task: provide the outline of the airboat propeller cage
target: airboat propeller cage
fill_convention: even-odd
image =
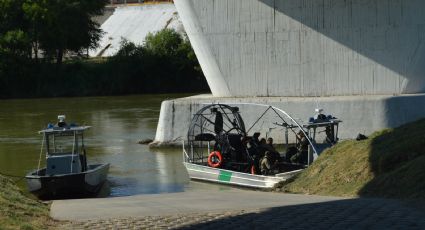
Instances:
[[[246,135],[245,125],[239,113],[239,108],[223,104],[211,104],[206,106],[201,109],[194,115],[190,125],[187,138],[189,142],[198,141],[209,141],[214,140],[215,136],[221,133],[231,132],[234,131],[240,134]]]

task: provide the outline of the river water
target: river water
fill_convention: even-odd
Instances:
[[[188,175],[182,163],[182,153],[180,149],[151,149],[147,146],[138,144],[138,141],[148,138],[154,139],[159,114],[161,101],[170,98],[184,97],[189,95],[146,95],[142,96],[100,97],[5,100],[0,100],[0,173],[22,176],[36,168],[39,160],[41,145],[41,136],[38,131],[45,128],[48,123],[56,123],[58,115],[65,114],[68,122],[72,122],[93,127],[85,133],[85,138],[89,163],[110,163],[111,165],[107,183],[102,190],[101,196],[122,196],[149,193],[181,192],[190,189],[203,188],[213,186],[199,183],[189,183]],[[14,178],[22,188],[26,189],[25,179]]]

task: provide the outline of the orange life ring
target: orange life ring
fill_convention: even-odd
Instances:
[[[218,151],[214,151],[210,153],[208,157],[208,165],[211,167],[215,168],[219,168],[222,164],[222,156],[220,152]]]

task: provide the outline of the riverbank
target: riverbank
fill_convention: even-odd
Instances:
[[[397,128],[381,130],[372,134],[368,139],[360,141],[352,140],[342,141],[332,148],[324,152],[312,165],[293,180],[288,183],[281,183],[276,190],[292,193],[327,195],[350,197],[380,197],[410,200],[420,200],[425,201],[425,171],[423,167],[425,163],[425,118],[421,120],[403,125]]]
[[[266,223],[274,223],[298,225],[302,218],[312,218],[322,223],[318,218],[327,219],[326,223],[345,226],[344,221],[350,216],[367,226],[377,227],[374,220],[386,219],[383,223],[398,225],[403,223],[408,225],[423,227],[416,220],[423,217],[414,210],[418,202],[406,203],[390,199],[364,199],[362,194],[345,192],[338,195],[356,197],[356,199],[338,198],[334,201],[319,200],[305,204],[312,196],[296,195],[300,201],[291,200],[292,194],[257,192],[246,190],[238,190],[230,194],[228,188],[216,187],[212,184],[187,182],[187,175],[181,163],[181,149],[175,152],[151,151],[135,142],[140,138],[152,136],[155,132],[158,109],[156,105],[166,97],[172,97],[176,95],[163,95],[163,98],[154,99],[150,97],[78,98],[79,111],[64,111],[73,120],[95,124],[92,131],[95,139],[91,139],[94,149],[90,151],[100,162],[113,160],[115,166],[110,175],[113,195],[126,197],[86,200],[64,201],[65,208],[87,205],[77,213],[87,216],[94,215],[105,219],[87,218],[75,219],[71,222],[53,222],[49,227],[76,229],[133,228],[178,228],[197,228],[218,227],[223,224],[234,228],[248,223],[253,226],[261,226]],[[333,153],[321,158],[310,168],[318,173],[311,177],[323,180],[309,183],[313,186],[324,185],[339,191],[359,191],[371,178],[361,181],[359,175],[375,172],[365,170],[375,168],[387,172],[396,168],[415,171],[403,171],[397,170],[398,174],[391,174],[408,190],[417,189],[418,195],[423,191],[420,187],[423,183],[421,157],[423,153],[424,120],[398,128],[379,132],[375,136],[370,136],[368,140],[343,142],[335,148]],[[38,158],[39,140],[31,138],[43,123],[55,118],[56,111],[63,111],[62,104],[74,105],[72,99],[49,99],[44,101],[20,100],[3,102],[4,116],[0,116],[0,125],[7,134],[3,139],[0,154],[6,172],[16,175],[24,175],[24,171],[33,167]],[[31,227],[37,229],[45,229],[36,224],[52,221],[48,219],[48,205],[34,201],[23,201],[15,185],[15,191],[2,192],[0,198],[1,218],[0,228],[15,229]],[[187,209],[181,212],[182,203],[173,207],[172,203],[180,201],[186,205],[195,204],[205,206],[205,210]],[[27,167],[20,172],[13,168],[7,168],[8,162],[20,162],[21,167],[27,163]],[[414,153],[399,165],[394,163],[393,159],[398,159],[401,153]],[[413,181],[418,187],[404,185],[404,179],[411,179],[416,177],[419,181]],[[278,199],[287,203],[266,202],[276,194],[279,195]],[[2,180],[0,188],[14,188]],[[26,211],[41,205],[44,211]],[[334,180],[342,185],[326,184],[329,180]],[[100,215],[92,209],[99,209],[107,213]],[[308,191],[298,191],[305,193],[317,192],[310,187]],[[152,197],[156,197],[164,203],[153,202]],[[141,207],[151,212],[142,215]],[[379,162],[378,166],[370,166],[369,162]],[[340,168],[335,168],[334,162],[342,164]],[[104,137],[105,131],[104,127],[108,127],[108,135]],[[50,114],[43,114],[46,110],[54,111]],[[170,212],[157,211],[160,207]],[[25,154],[35,155],[33,160]],[[390,217],[400,222],[393,223]],[[312,226],[318,226],[313,222],[308,222]],[[343,182],[344,178],[353,184]],[[246,192],[254,195],[244,196]],[[44,213],[36,216],[32,213]],[[198,199],[192,194],[199,194]],[[124,211],[131,214],[124,216]],[[341,175],[345,170],[350,172]],[[368,149],[370,153],[362,152]],[[356,179],[362,183],[356,184]],[[203,185],[198,187],[194,189],[195,185]],[[320,177],[319,172],[324,174]]]
[[[335,197],[275,193],[235,189],[221,189],[217,190],[205,189],[204,191],[142,195],[135,196],[98,199],[70,200],[54,201],[50,211],[53,218],[63,220],[59,221],[52,220],[48,215],[48,209],[47,205],[23,196],[10,180],[0,177],[0,229],[157,229],[254,229],[258,228],[279,229],[328,229],[332,227],[339,229],[365,228],[396,229],[425,229],[425,213],[410,204],[390,199],[350,199]]]
[[[23,194],[23,192],[16,186],[14,182],[0,175],[0,229],[44,229],[51,228],[58,223],[49,217],[49,205],[30,198]]]

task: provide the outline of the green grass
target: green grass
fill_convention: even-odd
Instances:
[[[53,226],[54,221],[49,218],[49,209],[48,205],[28,197],[10,180],[4,177],[0,176],[0,229],[46,229]]]
[[[284,192],[355,197],[360,196],[385,197],[407,199],[425,199],[425,119],[424,119],[393,129],[388,129],[373,133],[367,140],[359,141],[352,140],[342,141],[332,148],[327,150],[307,169],[291,181],[279,184],[278,188]]]

